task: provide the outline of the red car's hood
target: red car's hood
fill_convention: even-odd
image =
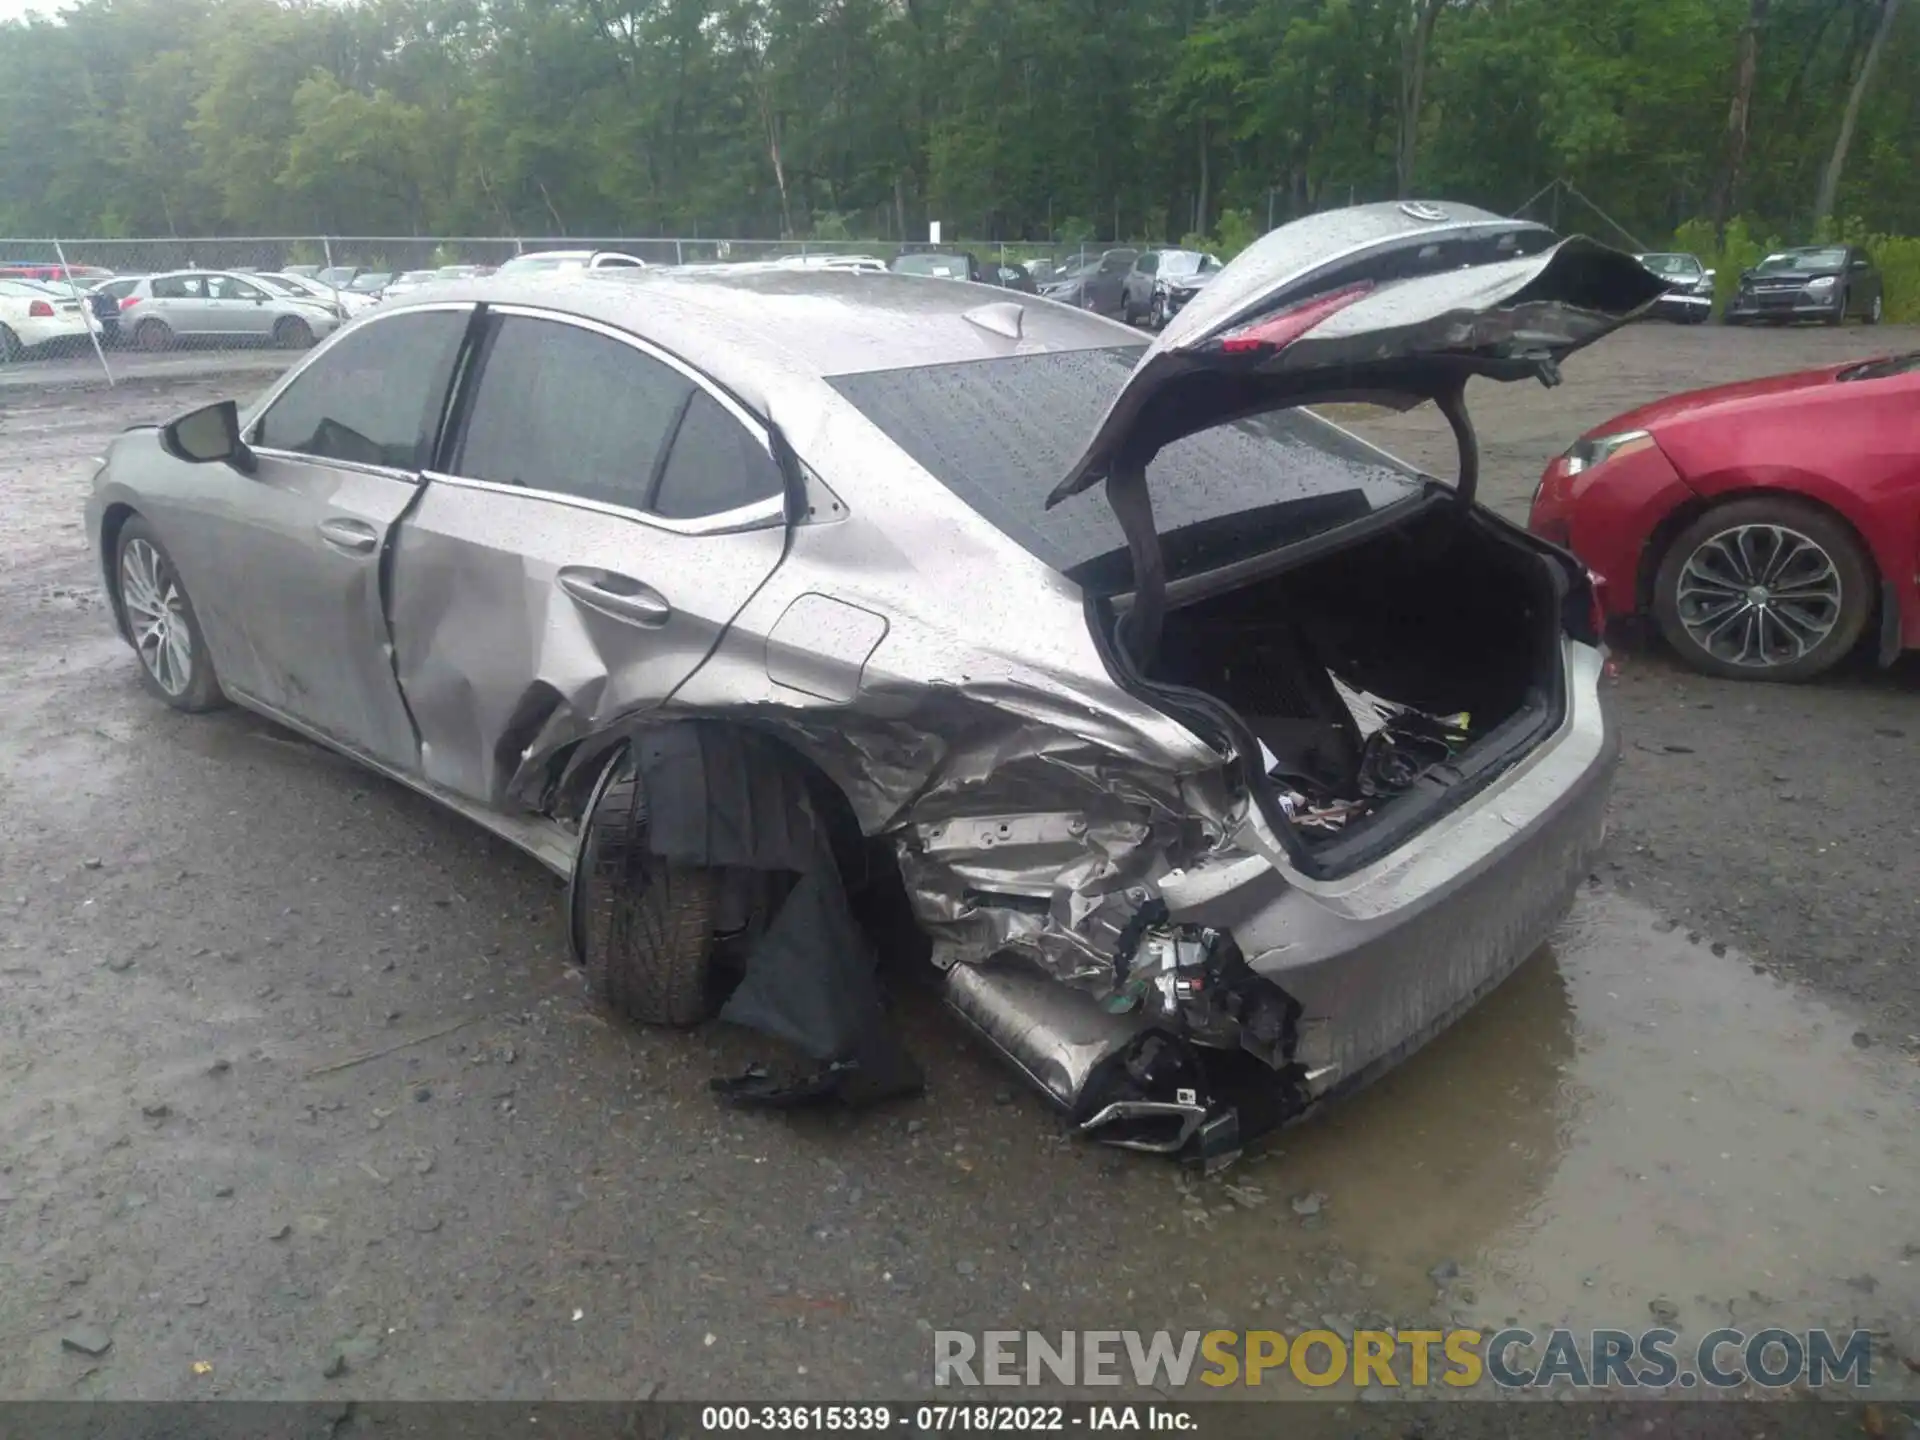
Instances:
[[[1697,418],[1707,412],[1723,413],[1728,409],[1749,401],[1832,384],[1836,375],[1860,363],[1856,360],[1820,369],[1766,377],[1687,392],[1664,398],[1612,418],[1587,432],[1585,438],[1631,430],[1645,430],[1656,433],[1662,426],[1683,419]]]

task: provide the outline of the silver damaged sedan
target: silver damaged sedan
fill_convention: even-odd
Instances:
[[[1122,325],[1033,296],[889,274],[710,268],[458,280],[358,317],[243,412],[230,400],[117,438],[99,465],[86,515],[118,623],[154,696],[188,712],[233,702],[338,749],[516,843],[564,878],[574,950],[600,1000],[637,1021],[687,1026],[717,1014],[778,1040],[779,1065],[714,1082],[733,1103],[866,1102],[917,1088],[920,1072],[888,1032],[879,961],[918,963],[955,1012],[1094,1138],[1211,1163],[1404,1056],[1502,979],[1560,920],[1599,840],[1615,745],[1597,699],[1602,652],[1590,579],[1577,561],[1473,503],[1477,452],[1462,396],[1469,377],[1557,383],[1559,360],[1644,309],[1661,284],[1625,254],[1463,206],[1408,201],[1324,213],[1271,233],[1226,267],[1148,346]],[[1302,408],[1335,399],[1439,407],[1459,439],[1458,476],[1430,478]]]

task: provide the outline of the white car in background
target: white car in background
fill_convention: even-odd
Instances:
[[[84,342],[100,328],[82,291],[78,295],[66,286],[57,287],[33,280],[0,279],[0,362],[18,360],[29,349],[65,342]]]
[[[543,272],[563,272],[610,269],[647,269],[646,262],[637,257],[618,252],[583,250],[556,250],[521,254],[502,264],[498,273],[511,276]]]
[[[250,277],[278,294],[317,301],[324,304],[338,305],[343,313],[341,318],[350,318],[376,303],[375,298],[343,288],[337,288],[311,278],[288,272],[251,272]]]

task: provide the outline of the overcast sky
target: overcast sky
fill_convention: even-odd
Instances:
[[[50,15],[56,12],[57,6],[54,0],[0,0],[0,21],[20,19],[30,14],[37,13]]]

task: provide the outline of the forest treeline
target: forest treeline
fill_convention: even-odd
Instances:
[[[1689,220],[1717,229],[1740,213],[1759,231],[1802,239],[1836,222],[1877,234],[1920,235],[1920,0],[940,0],[82,0],[53,19],[0,25],[0,234],[90,236],[328,233],[898,237],[939,218],[950,234],[1004,240],[1139,238],[1243,231],[1348,200],[1439,194],[1511,211],[1557,180],[1556,203],[1593,202],[1624,231],[1658,245]],[[1590,212],[1561,222],[1619,239]]]

